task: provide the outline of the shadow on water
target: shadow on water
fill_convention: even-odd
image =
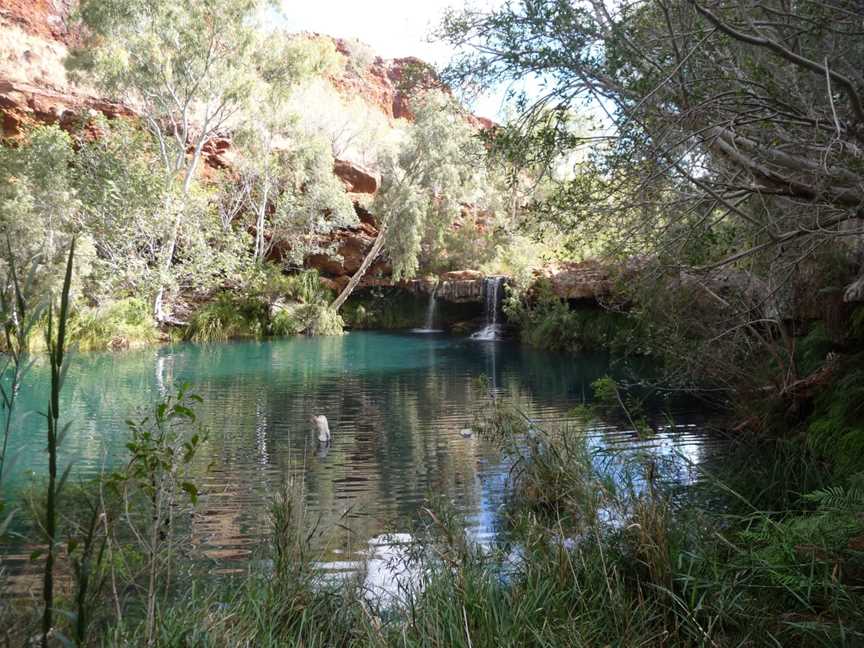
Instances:
[[[123,460],[127,433],[124,421],[182,382],[190,382],[204,400],[197,413],[211,434],[197,466],[203,486],[204,510],[195,523],[196,542],[222,566],[247,559],[266,529],[266,505],[281,482],[292,475],[303,484],[307,506],[332,532],[324,541],[325,558],[333,570],[350,570],[368,551],[369,541],[386,533],[407,530],[429,493],[447,495],[469,522],[475,538],[493,534],[509,468],[496,450],[475,435],[465,439],[458,431],[470,426],[486,394],[476,379],[486,375],[494,392],[516,400],[526,413],[543,426],[566,423],[572,407],[589,399],[592,382],[609,371],[609,359],[603,354],[562,355],[533,350],[510,342],[483,343],[449,336],[357,332],[341,337],[198,345],[188,344],[116,354],[84,354],[74,358],[65,387],[62,410],[73,423],[64,445],[64,463],[74,461],[73,478],[88,479]],[[589,428],[590,444],[638,444],[666,453],[677,447],[698,463],[709,450],[698,415],[684,411],[650,438],[639,438],[632,430],[603,424]],[[11,446],[18,457],[11,488],[27,483],[26,471],[43,474],[46,462],[40,417],[32,416],[19,420]],[[27,379],[20,410],[41,410],[48,379],[46,367],[36,365]],[[327,415],[333,435],[331,447],[319,448],[308,419],[317,414]]]

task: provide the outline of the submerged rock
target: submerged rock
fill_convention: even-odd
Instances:
[[[323,415],[316,415],[311,418],[317,433],[317,440],[322,444],[329,444],[331,440],[331,434],[327,417]]]

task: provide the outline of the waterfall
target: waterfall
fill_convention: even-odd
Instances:
[[[470,338],[478,340],[494,340],[500,337],[501,327],[498,322],[501,310],[501,304],[503,300],[503,293],[502,289],[504,277],[488,277],[484,279],[483,291],[484,295],[484,305],[486,313],[486,323],[483,329],[473,334]]]
[[[430,292],[429,300],[426,313],[425,322],[423,328],[413,329],[413,332],[418,333],[437,333],[442,332],[434,327],[436,304],[437,302],[436,297],[437,285],[435,285]]]
[[[434,288],[430,295],[426,316],[424,327],[427,330],[434,330],[434,319],[436,303],[435,293]]]

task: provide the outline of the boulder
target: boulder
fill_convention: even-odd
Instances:
[[[305,260],[306,267],[317,269],[321,274],[336,277],[343,275],[352,275],[358,270],[378,235],[378,231],[374,226],[361,222],[358,226],[350,228],[340,228],[322,239],[320,247],[332,249],[335,254],[322,253],[310,255]],[[382,260],[377,260],[370,268],[368,272],[374,272],[379,271],[386,265]]]
[[[334,164],[334,174],[344,183],[347,193],[360,194],[374,194],[378,189],[380,185],[380,176],[376,173],[356,163],[350,161],[337,159]]]
[[[565,262],[546,267],[536,273],[537,279],[544,278],[549,282],[554,293],[561,298],[570,300],[595,299],[609,295],[613,282],[611,269],[597,260],[587,260],[580,262]]]
[[[467,269],[465,270],[451,271],[441,274],[439,278],[441,282],[468,281],[482,281],[485,276],[481,271]]]

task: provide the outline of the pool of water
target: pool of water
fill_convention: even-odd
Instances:
[[[476,380],[485,375],[494,392],[515,399],[540,428],[566,422],[570,409],[590,397],[590,383],[610,370],[603,354],[566,355],[532,350],[508,341],[482,341],[438,335],[354,332],[342,337],[199,345],[185,344],[128,352],[73,355],[62,398],[62,420],[73,422],[62,446],[63,464],[73,463],[70,480],[86,479],[125,461],[126,421],[186,381],[204,399],[196,411],[210,433],[196,465],[202,492],[202,512],[192,526],[195,542],[213,561],[214,571],[239,564],[252,555],[267,527],[267,505],[282,481],[293,475],[310,511],[326,530],[321,548],[328,568],[349,570],[368,553],[370,539],[410,529],[421,505],[431,494],[447,496],[466,517],[470,532],[480,540],[494,533],[509,468],[493,447],[474,435],[466,439],[459,431],[469,426],[489,393]],[[7,494],[27,483],[29,473],[46,474],[44,418],[22,413],[28,410],[44,411],[48,380],[46,366],[36,365],[27,378],[10,447],[17,461],[4,483]],[[663,454],[677,449],[698,464],[713,450],[698,411],[679,407],[666,427],[646,438],[614,425],[597,424],[588,431],[593,445],[641,446]],[[333,438],[330,447],[320,448],[308,419],[320,413],[328,417]],[[7,549],[8,560],[24,562],[25,552]]]

